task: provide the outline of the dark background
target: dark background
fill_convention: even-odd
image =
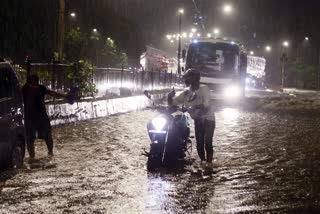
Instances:
[[[224,36],[235,38],[243,42],[249,50],[254,50],[256,54],[267,57],[269,69],[274,70],[273,66],[277,65],[282,52],[281,42],[286,39],[290,41],[289,56],[295,56],[304,47],[304,36],[310,37],[309,45],[312,49],[309,54],[310,63],[318,63],[320,30],[318,30],[320,22],[320,1],[314,0],[202,0],[195,0],[203,16],[207,17],[206,22],[207,31],[212,31],[214,26],[219,26]],[[193,0],[66,0],[66,27],[77,24],[85,31],[89,31],[96,27],[103,35],[109,35],[116,40],[118,44],[128,55],[131,62],[137,62],[146,45],[151,45],[155,47],[169,51],[174,54],[177,47],[169,43],[165,36],[169,33],[176,33],[178,29],[178,20],[177,9],[183,7],[185,11],[182,22],[182,28],[188,30],[193,26],[193,16],[196,12]],[[34,61],[48,61],[54,49],[57,18],[57,0],[30,0],[26,1],[16,0],[2,0],[0,10],[0,24],[1,28],[0,39],[0,55],[5,56],[17,61],[23,60],[26,54],[32,55]],[[227,16],[222,13],[222,7],[223,3],[232,3],[235,9],[233,14]],[[272,54],[266,55],[264,48],[267,44],[272,46],[273,50]],[[76,20],[70,20],[69,12],[76,12],[77,16]]]

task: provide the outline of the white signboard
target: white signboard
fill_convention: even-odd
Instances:
[[[247,59],[247,74],[249,74],[257,78],[262,78],[262,80],[265,76],[265,73],[266,59],[261,57],[252,56],[248,56]]]

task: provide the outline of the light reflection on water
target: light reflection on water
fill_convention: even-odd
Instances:
[[[169,195],[171,191],[173,193],[175,188],[174,184],[160,176],[150,175],[152,176],[148,176],[148,192],[149,194],[148,201],[146,201],[146,208],[155,211],[163,210],[164,209],[163,205],[167,203],[170,199]]]
[[[7,178],[0,196],[0,213],[43,213],[102,213],[209,213],[312,213],[305,210],[309,207],[315,209],[319,208],[320,188],[320,161],[320,118],[313,115],[293,115],[244,112],[233,109],[224,109],[216,113],[217,126],[214,136],[214,160],[213,173],[206,178],[189,170],[199,162],[188,165],[183,173],[161,173],[151,174],[146,171],[146,157],[140,155],[143,148],[149,148],[149,141],[146,130],[146,123],[159,113],[149,110],[136,112],[85,122],[80,122],[75,125],[53,128],[56,152],[55,161],[57,167],[48,169],[44,168],[26,170],[13,177]],[[44,143],[36,145],[37,153],[45,155],[47,150]],[[192,157],[198,159],[194,146]]]
[[[221,114],[223,118],[226,122],[235,122],[238,120],[236,120],[240,115],[240,113],[238,109],[232,108],[224,108],[221,112]]]

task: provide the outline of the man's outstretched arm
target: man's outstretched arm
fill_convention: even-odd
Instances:
[[[53,97],[58,98],[67,98],[67,95],[63,93],[58,92],[50,90],[47,90],[47,94]]]

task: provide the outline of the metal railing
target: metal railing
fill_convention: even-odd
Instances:
[[[97,91],[96,96],[108,96],[111,94],[116,94],[121,95],[121,91],[126,91],[127,95],[140,94],[145,90],[161,90],[176,87],[182,87],[183,83],[179,74],[165,71],[144,71],[132,70],[121,68],[95,68],[91,81],[96,85]],[[66,91],[73,85],[68,77],[68,73],[72,70],[77,68],[67,64],[45,63],[30,63],[30,73],[38,74],[40,81],[40,83],[51,89],[62,91]],[[21,85],[25,84],[27,72],[27,65],[12,65],[17,75]]]

